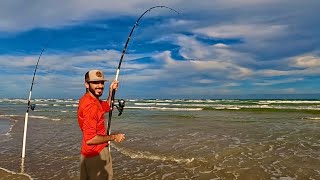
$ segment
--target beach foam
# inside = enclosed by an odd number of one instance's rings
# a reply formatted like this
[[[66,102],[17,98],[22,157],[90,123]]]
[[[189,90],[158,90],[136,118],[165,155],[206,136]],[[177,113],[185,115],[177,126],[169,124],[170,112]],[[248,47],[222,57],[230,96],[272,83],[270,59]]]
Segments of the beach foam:
[[[193,160],[194,162],[194,158],[182,158],[170,156],[167,156],[158,154],[158,155],[150,153],[151,152],[145,151],[137,151],[121,148],[114,145],[112,145],[115,149],[125,155],[130,157],[134,159],[137,158],[142,158],[151,160],[164,161],[171,161],[179,163],[191,163]]]
[[[310,120],[320,120],[320,117],[304,117],[301,119]]]
[[[17,121],[14,121],[10,122],[8,125],[6,122],[2,122],[6,124],[2,124],[1,122],[0,127],[0,141],[4,141],[8,140],[11,134],[10,134],[14,125],[14,123],[17,123],[16,122]],[[12,120],[6,119],[0,119],[2,121],[10,121]],[[13,124],[12,122],[14,122]]]
[[[19,173],[8,170],[4,168],[1,168],[0,166],[0,175],[1,179],[10,179],[25,180],[33,180],[33,179],[30,175],[23,173]]]

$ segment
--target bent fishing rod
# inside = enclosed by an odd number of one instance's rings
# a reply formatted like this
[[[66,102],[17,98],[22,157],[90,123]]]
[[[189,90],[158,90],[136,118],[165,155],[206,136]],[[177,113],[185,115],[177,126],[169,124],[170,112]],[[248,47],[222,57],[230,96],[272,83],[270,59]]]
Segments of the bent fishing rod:
[[[165,8],[175,12],[179,14],[180,13],[172,8],[165,6],[155,6],[150,8],[140,15],[140,16],[135,23],[130,32],[127,39],[121,55],[117,69],[116,74],[115,80],[118,81],[118,77],[119,75],[122,62],[123,59],[125,54],[126,54],[128,44],[134,31],[142,17],[148,12],[149,12],[154,9],[159,8]],[[110,135],[111,123],[113,108],[115,106],[116,106],[119,112],[118,116],[120,116],[122,113],[125,105],[125,101],[123,99],[119,100],[118,101],[118,105],[115,105],[114,102],[115,95],[115,91],[113,88],[112,92],[110,108],[109,114],[107,131],[107,135]],[[110,149],[110,143],[109,145],[109,151]]]
[[[48,40],[42,49],[42,50],[38,58],[35,68],[32,80],[31,87],[29,93],[27,108],[25,116],[24,130],[23,141],[22,154],[22,158],[25,158],[26,139],[27,134],[28,118],[29,111],[30,109],[33,110],[35,109],[35,104],[31,104],[31,99],[32,91],[34,83],[35,77],[39,62],[44,51],[48,45],[49,44],[49,40]]]

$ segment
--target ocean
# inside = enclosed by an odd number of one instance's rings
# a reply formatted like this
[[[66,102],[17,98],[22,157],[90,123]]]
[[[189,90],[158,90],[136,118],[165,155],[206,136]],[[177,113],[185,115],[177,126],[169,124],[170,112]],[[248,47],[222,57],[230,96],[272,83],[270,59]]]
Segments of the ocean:
[[[111,143],[111,149],[114,171],[114,179],[138,179],[142,180],[157,179],[205,179],[237,179],[241,180],[256,179],[288,180],[311,179],[320,179],[320,100],[229,100],[201,99],[197,100],[185,99],[129,99],[121,116],[114,110],[111,127],[111,132],[121,132],[126,134],[126,140],[122,143]],[[24,174],[33,179],[79,179],[79,163],[81,140],[81,133],[79,129],[76,115],[78,99],[34,99],[31,103],[36,104],[35,110],[29,112],[29,119],[25,161],[21,164],[21,154],[24,120],[27,103],[27,99],[15,99],[1,98],[0,103],[0,169],[8,174],[21,173],[22,168]]]

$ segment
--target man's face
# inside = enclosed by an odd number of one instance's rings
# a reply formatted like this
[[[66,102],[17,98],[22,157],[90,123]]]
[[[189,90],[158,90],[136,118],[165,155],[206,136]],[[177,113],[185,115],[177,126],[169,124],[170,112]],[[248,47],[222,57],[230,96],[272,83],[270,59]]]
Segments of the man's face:
[[[106,82],[102,81],[91,81],[93,82],[86,83],[87,89],[88,87],[89,92],[97,98],[99,98],[103,93],[104,87],[104,83]]]

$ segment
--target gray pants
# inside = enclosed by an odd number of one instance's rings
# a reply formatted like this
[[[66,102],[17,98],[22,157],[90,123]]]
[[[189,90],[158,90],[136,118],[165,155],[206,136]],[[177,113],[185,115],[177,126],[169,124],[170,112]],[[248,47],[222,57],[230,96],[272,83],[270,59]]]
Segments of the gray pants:
[[[80,180],[111,180],[113,176],[112,161],[111,153],[109,151],[108,147],[105,147],[98,155],[90,158],[86,158],[85,156],[81,155],[80,160]]]

